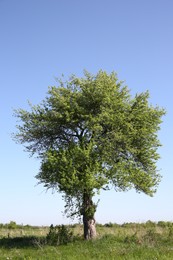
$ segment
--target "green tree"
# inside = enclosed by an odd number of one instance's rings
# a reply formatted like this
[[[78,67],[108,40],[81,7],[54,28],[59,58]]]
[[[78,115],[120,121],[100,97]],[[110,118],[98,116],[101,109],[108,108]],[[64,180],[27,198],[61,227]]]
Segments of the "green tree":
[[[93,201],[93,197],[102,189],[109,190],[113,185],[116,191],[124,191],[133,188],[138,192],[143,192],[151,196],[155,193],[158,184],[160,180],[160,176],[156,168],[156,163],[159,158],[157,149],[160,145],[157,135],[161,121],[161,117],[165,114],[164,110],[149,104],[149,93],[145,92],[132,97],[128,89],[123,83],[118,81],[116,73],[109,74],[100,70],[95,76],[85,72],[83,79],[73,76],[66,82],[59,80],[59,87],[50,87],[47,95],[40,105],[34,106],[30,104],[30,111],[19,109],[15,111],[15,115],[19,118],[21,122],[18,126],[18,131],[15,135],[15,139],[20,143],[25,145],[26,149],[32,154],[36,154],[41,160],[41,165],[40,170],[36,177],[47,189],[52,188],[62,193],[66,203],[65,212],[71,217],[77,215],[83,217],[84,231],[84,235],[85,239],[91,238],[96,235],[95,222],[94,216],[97,206]]]

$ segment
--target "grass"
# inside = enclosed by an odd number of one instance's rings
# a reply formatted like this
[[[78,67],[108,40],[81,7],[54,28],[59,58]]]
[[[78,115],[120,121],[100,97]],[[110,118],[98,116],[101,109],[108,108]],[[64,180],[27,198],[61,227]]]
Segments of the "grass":
[[[163,225],[162,225],[151,222],[142,224],[131,223],[120,225],[110,223],[106,225],[97,225],[98,236],[96,240],[84,241],[81,236],[82,234],[82,226],[78,225],[72,226],[70,227],[73,231],[75,235],[75,239],[66,245],[51,246],[46,243],[46,236],[49,230],[48,228],[33,228],[31,227],[24,229],[16,227],[16,228],[12,230],[7,228],[1,227],[0,232],[0,259],[14,259],[18,260],[23,259],[54,260],[58,259],[67,260],[85,260],[95,259],[136,260],[140,259],[147,260],[173,260],[173,224],[164,222]]]

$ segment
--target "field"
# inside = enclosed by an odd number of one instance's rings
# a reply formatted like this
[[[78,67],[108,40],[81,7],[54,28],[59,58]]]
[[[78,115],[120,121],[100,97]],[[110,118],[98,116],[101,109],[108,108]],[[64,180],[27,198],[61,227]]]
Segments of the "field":
[[[121,259],[125,260],[136,259],[152,260],[167,259],[173,260],[173,222],[161,222],[156,223],[150,221],[140,224],[136,223],[126,223],[122,225],[109,223],[104,225],[97,224],[97,231],[98,235],[96,240],[84,241],[82,237],[82,226],[77,224],[71,226],[65,227],[68,231],[73,232],[70,242],[66,241],[57,245],[51,245],[47,239],[49,231],[49,227],[42,227],[20,226],[13,222],[5,225],[1,224],[0,227],[0,259],[4,259],[8,260],[13,259],[38,259],[53,260],[58,259],[66,260],[105,259],[113,259],[117,260]],[[62,237],[65,237],[64,232]]]

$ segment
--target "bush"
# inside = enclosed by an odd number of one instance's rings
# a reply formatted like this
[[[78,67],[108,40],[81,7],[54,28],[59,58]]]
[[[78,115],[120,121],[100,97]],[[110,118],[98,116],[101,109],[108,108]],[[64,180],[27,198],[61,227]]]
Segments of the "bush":
[[[155,245],[156,244],[160,241],[161,243],[162,239],[162,235],[158,233],[157,233],[152,229],[150,229],[150,231],[149,229],[143,237],[143,241],[147,244],[151,246]]]
[[[136,234],[126,236],[124,240],[125,243],[139,243],[139,240],[137,236],[137,233],[134,233]]]
[[[173,239],[173,227],[168,227],[168,237],[169,239]]]
[[[114,224],[110,222],[108,223],[107,223],[103,226],[108,227],[113,227],[114,225]]]
[[[51,224],[48,235],[46,236],[46,240],[49,245],[59,245],[66,244],[72,241],[73,239],[73,232],[68,229],[65,225],[55,226],[55,227],[52,225]]]
[[[173,226],[173,223],[168,221],[159,221],[158,223],[158,227],[159,226],[163,228],[167,227],[170,228]]]
[[[16,222],[12,221],[10,221],[10,223],[8,225],[8,229],[17,229],[18,226],[17,226]]]
[[[151,228],[153,228],[157,226],[158,225],[154,222],[149,220],[145,223],[146,227]]]

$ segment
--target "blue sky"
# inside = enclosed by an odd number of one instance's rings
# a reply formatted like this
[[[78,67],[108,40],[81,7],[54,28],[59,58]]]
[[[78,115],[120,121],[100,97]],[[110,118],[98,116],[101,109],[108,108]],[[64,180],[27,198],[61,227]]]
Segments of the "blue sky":
[[[64,204],[60,195],[56,193],[45,192],[43,186],[39,185],[34,177],[39,169],[39,161],[34,158],[30,158],[22,146],[15,143],[11,137],[11,133],[16,131],[16,119],[13,115],[13,109],[20,108],[28,109],[27,99],[37,105],[45,96],[49,86],[58,85],[55,79],[63,74],[68,78],[72,73],[82,77],[84,68],[94,74],[101,69],[109,72],[116,71],[120,80],[125,80],[125,84],[130,88],[132,94],[138,93],[149,90],[151,103],[167,109],[167,114],[163,119],[159,136],[162,146],[159,150],[161,157],[157,164],[163,177],[157,192],[153,198],[131,191],[124,193],[118,193],[113,190],[101,193],[96,218],[99,223],[114,222],[118,223],[129,222],[141,222],[149,220],[156,221],[162,220],[173,221],[173,209],[172,205],[173,193],[173,177],[172,156],[173,140],[171,136],[173,128],[173,111],[172,107],[173,85],[173,0],[167,0],[77,0],[0,0],[0,87],[1,91],[0,114],[1,119],[0,140],[1,147],[0,152],[1,163],[0,172],[0,190],[1,206],[0,223],[6,223],[12,220],[20,224],[43,225],[72,223],[62,215]]]

